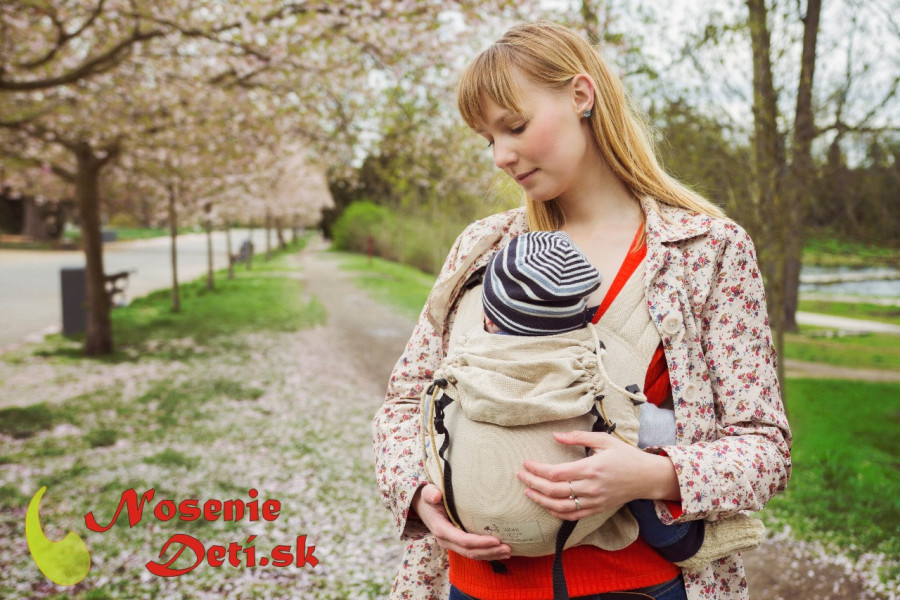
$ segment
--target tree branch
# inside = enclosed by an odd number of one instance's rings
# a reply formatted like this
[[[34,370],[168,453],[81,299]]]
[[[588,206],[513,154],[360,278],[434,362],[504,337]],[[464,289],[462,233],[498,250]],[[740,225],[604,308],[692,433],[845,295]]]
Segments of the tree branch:
[[[19,63],[16,66],[21,69],[32,70],[49,63],[64,46],[71,40],[79,36],[85,31],[92,26],[102,13],[106,0],[99,0],[97,5],[88,18],[78,29],[70,33],[66,31],[65,24],[58,19],[57,15],[46,12],[45,13],[52,21],[57,31],[57,39],[55,45],[42,57],[31,61]]]
[[[143,32],[136,28],[131,36],[121,41],[103,54],[87,60],[79,66],[62,75],[39,80],[21,81],[0,79],[0,93],[7,92],[37,91],[74,83],[82,79],[105,72],[115,67],[134,44],[145,41],[165,35],[167,32],[163,30],[154,30]]]
[[[45,160],[27,156],[15,155],[15,159],[24,164],[33,167],[41,169],[48,167],[50,168],[51,172],[67,183],[74,183],[76,174],[75,173],[56,164],[49,163]]]

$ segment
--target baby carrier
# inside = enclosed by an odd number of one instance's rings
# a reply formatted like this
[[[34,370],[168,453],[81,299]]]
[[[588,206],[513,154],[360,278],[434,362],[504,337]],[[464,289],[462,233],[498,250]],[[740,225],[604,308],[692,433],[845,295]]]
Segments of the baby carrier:
[[[637,446],[639,407],[646,399],[640,389],[659,338],[644,301],[642,268],[635,273],[600,322],[571,332],[545,336],[518,336],[484,332],[480,284],[468,283],[460,298],[446,358],[434,374],[434,383],[422,394],[421,419],[424,463],[428,480],[441,488],[447,514],[457,527],[469,532],[493,534],[511,547],[513,555],[538,556],[561,553],[563,548],[588,543],[607,550],[620,550],[636,540],[638,525],[629,511],[614,509],[573,522],[557,519],[524,496],[524,485],[515,477],[526,458],[552,464],[584,459],[587,449],[559,444],[551,433],[571,430],[606,431],[633,445]]]

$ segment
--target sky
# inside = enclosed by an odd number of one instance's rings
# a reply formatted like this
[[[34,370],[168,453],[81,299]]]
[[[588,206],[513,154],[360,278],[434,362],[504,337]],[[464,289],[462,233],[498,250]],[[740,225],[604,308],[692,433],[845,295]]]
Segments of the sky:
[[[611,32],[623,34],[636,52],[606,51],[607,58],[625,77],[625,83],[635,100],[647,111],[651,104],[683,98],[731,127],[734,135],[747,138],[752,130],[752,58],[748,34],[731,26],[746,19],[747,6],[740,0],[594,0],[607,11]],[[826,0],[821,19],[816,77],[816,95],[819,126],[833,122],[835,98],[844,92],[849,72],[852,84],[846,91],[846,108],[842,117],[850,124],[862,122],[873,105],[881,105],[900,74],[900,0]],[[775,10],[771,21],[774,70],[782,114],[792,116],[799,70],[799,57],[802,27],[797,11],[801,0],[777,0],[794,11],[781,19]],[[883,103],[875,117],[868,120],[872,126],[900,125],[900,102],[896,96]],[[577,15],[581,0],[542,0],[541,5],[550,18],[564,14]],[[465,27],[452,13],[446,13],[443,28],[448,43],[467,34]],[[494,27],[484,35],[483,48],[497,38],[514,21],[495,20]],[[458,45],[460,68],[477,53],[478,43]],[[639,55],[658,73],[656,78],[632,74]],[[710,27],[719,31],[719,45],[707,43],[697,50],[698,42]],[[379,74],[373,71],[370,83],[378,82]],[[820,143],[828,143],[827,134]]]

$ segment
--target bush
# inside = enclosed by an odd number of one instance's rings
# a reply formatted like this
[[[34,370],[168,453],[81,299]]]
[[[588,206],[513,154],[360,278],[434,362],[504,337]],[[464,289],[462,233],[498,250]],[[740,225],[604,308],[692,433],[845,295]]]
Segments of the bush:
[[[331,229],[334,249],[366,254],[369,250],[368,241],[371,236],[374,243],[374,255],[385,259],[402,263],[431,274],[437,274],[457,234],[462,230],[466,223],[457,224],[442,217],[437,221],[414,214],[395,214],[389,209],[369,201],[360,201],[350,205],[337,220]]]
[[[442,239],[441,231],[436,230],[435,226],[424,219],[411,217],[404,220],[402,224],[402,234],[395,237],[397,261],[415,268],[427,273],[437,274],[440,269],[452,243],[453,239]]]
[[[351,204],[336,221],[332,229],[332,237],[335,248],[360,253],[367,253],[370,238],[374,241],[374,254],[387,258],[396,259],[391,237],[396,236],[396,218],[388,209],[368,201],[362,201]]]

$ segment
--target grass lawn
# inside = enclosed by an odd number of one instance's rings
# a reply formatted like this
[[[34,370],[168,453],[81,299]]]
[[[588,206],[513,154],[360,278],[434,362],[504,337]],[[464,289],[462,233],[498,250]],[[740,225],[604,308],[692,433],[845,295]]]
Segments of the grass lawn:
[[[861,302],[857,303],[847,302],[832,302],[824,300],[801,299],[798,306],[799,311],[825,314],[842,317],[870,320],[900,325],[900,306],[890,306]]]
[[[148,239],[160,237],[166,237],[170,235],[170,230],[166,227],[155,227],[151,228],[137,227],[104,227],[102,231],[111,231],[116,233],[116,241],[126,241]],[[80,229],[76,228],[72,228],[64,232],[64,239],[69,242],[80,243],[82,236]],[[179,235],[195,233],[199,233],[204,230],[200,227],[195,227],[180,227],[178,231]]]
[[[847,335],[839,337],[827,337],[828,331],[813,327],[801,326],[799,334],[785,334],[785,354],[787,358],[805,361],[822,363],[845,367],[868,369],[900,370],[900,336],[889,334],[877,334]]]
[[[158,237],[166,237],[170,235],[168,228],[138,228],[110,227],[109,230],[115,232],[118,240],[120,241],[146,239]],[[179,228],[179,235],[191,233],[197,233],[202,231],[202,228],[192,227]]]
[[[365,255],[343,252],[335,252],[341,259],[343,268],[354,272],[356,283],[371,294],[374,299],[398,309],[411,318],[417,317],[422,309],[435,280],[434,276],[404,265],[375,257],[370,261]]]
[[[274,253],[269,261],[265,261],[262,254],[256,256],[249,271],[242,265],[235,265],[235,279],[228,280],[226,270],[216,272],[214,290],[206,289],[206,276],[179,285],[181,312],[172,312],[171,290],[160,290],[135,300],[127,306],[111,311],[115,354],[98,359],[109,362],[129,361],[141,356],[157,356],[161,353],[173,358],[211,350],[207,346],[222,338],[239,333],[259,331],[290,332],[324,323],[326,311],[316,298],[304,296],[301,283],[297,279],[277,276],[285,272],[299,270],[290,255],[299,249],[295,247],[284,253]],[[67,339],[55,334],[43,342],[5,356],[5,360],[13,360],[23,351],[49,357],[81,359],[81,336]]]
[[[793,476],[786,492],[774,498],[763,513],[778,522],[790,525],[793,533],[800,538],[829,541],[856,555],[869,552],[880,552],[890,559],[882,574],[886,579],[896,579],[900,574],[900,536],[900,456],[900,384],[850,381],[797,379],[788,381],[786,387],[787,406],[794,438],[793,453]]]
[[[273,276],[272,271],[289,270],[284,258],[276,258],[266,263],[257,256],[250,271],[238,265],[233,280],[227,279],[225,270],[216,274],[214,290],[206,290],[205,276],[180,287],[181,313],[171,312],[171,292],[167,290],[155,292],[113,312],[113,325],[118,344],[128,346],[141,345],[142,341],[150,337],[166,339],[189,337],[202,344],[217,336],[255,330],[292,331],[311,326],[324,320],[324,308],[313,298],[301,303],[302,285],[295,279]]]
[[[236,334],[256,332],[289,332],[308,328],[325,321],[326,311],[315,297],[303,298],[301,282],[293,278],[273,276],[278,272],[295,271],[299,268],[290,258],[296,249],[274,254],[268,262],[256,257],[251,270],[238,266],[233,280],[227,280],[227,271],[216,272],[214,290],[206,290],[205,276],[181,285],[181,313],[172,313],[170,289],[154,292],[112,312],[115,347],[114,355],[94,359],[106,363],[131,362],[140,359],[178,360],[217,353],[216,344],[223,344],[234,350],[228,338]],[[0,409],[0,433],[23,439],[68,420],[72,414],[72,406],[40,403],[21,408]],[[2,355],[2,360],[13,363],[26,360],[28,355],[64,362],[84,360],[81,350],[81,335],[71,340],[55,334],[42,342]],[[254,388],[247,389],[235,382],[218,383],[213,381],[210,388],[187,389],[186,394],[224,393],[236,398],[252,397],[260,392]],[[91,444],[100,445],[110,438],[110,429],[96,432]]]
[[[802,261],[804,265],[827,267],[849,266],[853,267],[874,266],[900,266],[900,249],[883,246],[876,246],[858,242],[844,241],[829,237],[815,237],[807,239],[804,245]]]

